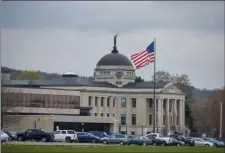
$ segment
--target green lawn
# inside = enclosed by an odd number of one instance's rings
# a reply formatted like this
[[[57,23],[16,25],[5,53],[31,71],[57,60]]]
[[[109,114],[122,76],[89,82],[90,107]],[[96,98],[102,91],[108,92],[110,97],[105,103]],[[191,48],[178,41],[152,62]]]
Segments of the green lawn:
[[[43,146],[33,145],[21,145],[3,144],[2,147],[2,153],[38,153],[51,153],[49,152],[58,153],[73,153],[84,152],[82,153],[91,152],[99,153],[104,152],[110,153],[129,152],[134,152],[138,153],[143,152],[155,152],[159,153],[166,152],[178,152],[182,153],[189,152],[198,152],[205,153],[209,152],[216,153],[224,153],[224,148],[217,148],[197,147],[163,147],[143,146],[61,146],[57,145],[53,146],[47,146],[41,145]]]

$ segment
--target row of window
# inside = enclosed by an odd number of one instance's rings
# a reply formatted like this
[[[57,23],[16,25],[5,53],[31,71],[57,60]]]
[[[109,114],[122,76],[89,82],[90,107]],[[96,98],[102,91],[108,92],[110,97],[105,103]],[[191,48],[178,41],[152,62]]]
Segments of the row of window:
[[[127,114],[123,113],[121,115],[121,125],[126,125],[126,115]],[[132,123],[130,124],[135,125],[136,125],[136,114],[132,114]],[[149,114],[149,125],[152,125],[153,123],[153,115],[151,114]],[[176,119],[176,124],[179,125],[179,116],[177,116]],[[164,126],[166,122],[165,118],[165,115],[163,115],[163,124]],[[173,119],[172,121],[172,115],[170,118],[170,124],[174,124],[172,123]],[[158,117],[156,117],[156,124],[158,124]]]
[[[146,100],[149,105],[149,108],[153,108],[153,106],[154,100],[151,98],[147,98]],[[127,105],[127,103],[126,98],[121,98],[121,107],[126,107]],[[137,99],[135,98],[131,98],[132,106],[134,108],[136,108],[136,103]],[[105,97],[101,97],[100,96],[101,100],[100,102],[101,102],[100,106],[103,107],[106,105],[104,103]],[[92,98],[93,97],[89,96],[89,106],[92,106]],[[110,97],[107,98],[107,102],[106,104],[108,108],[110,105]],[[100,97],[95,97],[95,106],[98,106],[98,98]],[[172,108],[172,102],[170,102],[169,105],[169,109],[171,112]],[[158,110],[158,98],[156,101],[156,110]],[[166,107],[166,103],[164,100],[163,105],[164,110]],[[113,98],[113,107],[115,107],[115,98]],[[177,103],[177,110],[179,110],[179,107],[180,103]]]
[[[121,107],[126,107],[126,98],[121,98]],[[104,101],[105,101],[105,97],[100,97],[101,98],[100,105],[102,107],[104,107],[105,106]],[[132,102],[132,107],[136,107],[136,98],[131,98]],[[92,99],[93,99],[90,95],[89,98],[88,104],[89,106],[93,106],[92,101],[93,103]],[[108,97],[106,103],[107,101],[106,106],[109,107],[110,107],[111,103],[110,105],[110,97]],[[93,102],[95,102],[95,106],[98,106],[98,99],[99,97],[95,97],[95,101]],[[113,98],[113,107],[115,107],[115,98]]]
[[[40,94],[22,93],[2,93],[1,95],[2,101],[2,105],[6,105],[21,107],[34,107],[53,108],[72,108],[70,109],[76,108],[80,106],[80,98],[79,96],[61,95]]]
[[[106,113],[106,117],[110,117],[110,113]],[[103,117],[104,117],[104,113],[101,113],[100,116]],[[98,116],[98,113],[94,113],[94,116]],[[115,116],[114,112],[111,117],[115,117]]]
[[[126,125],[127,124],[126,121],[126,115],[127,114],[123,113],[121,115],[121,125]],[[136,114],[132,114],[132,123],[130,124],[135,125],[136,125]]]
[[[110,75],[111,74],[110,71],[101,71],[100,74],[103,75],[103,74],[106,75]],[[128,71],[127,74],[128,75],[134,75],[134,72],[132,72]]]

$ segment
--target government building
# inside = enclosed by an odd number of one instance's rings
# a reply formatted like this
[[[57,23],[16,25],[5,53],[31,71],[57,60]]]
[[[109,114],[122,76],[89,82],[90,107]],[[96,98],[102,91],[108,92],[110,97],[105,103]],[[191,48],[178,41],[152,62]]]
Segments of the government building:
[[[156,83],[155,88],[156,93],[155,114],[154,116],[153,111],[154,101],[153,96],[154,86],[153,82],[135,82],[136,75],[134,66],[131,61],[117,50],[115,45],[112,51],[101,58],[94,69],[94,74],[92,78],[82,78],[71,72],[62,74],[61,78],[50,80],[10,80],[10,72],[2,70],[1,76],[2,80],[2,107],[8,107],[4,113],[6,117],[3,127],[8,130],[19,132],[29,129],[35,128],[42,129],[49,132],[53,132],[57,129],[73,129],[77,131],[89,131],[97,130],[109,132],[119,132],[130,135],[143,135],[153,131],[153,121],[155,121],[155,132],[165,135],[169,132],[176,130],[184,133],[186,129],[185,124],[185,94],[173,83]],[[155,120],[152,118],[155,116]]]

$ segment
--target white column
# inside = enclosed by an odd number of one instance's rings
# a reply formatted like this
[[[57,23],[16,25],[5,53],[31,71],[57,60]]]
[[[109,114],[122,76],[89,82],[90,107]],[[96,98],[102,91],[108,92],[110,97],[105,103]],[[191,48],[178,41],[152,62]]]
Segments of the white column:
[[[173,110],[173,122],[174,126],[178,125],[176,124],[177,122],[177,101],[175,98],[173,101],[173,107],[174,105]]]
[[[185,100],[182,100],[182,115],[183,113],[182,118],[183,122],[182,123],[184,127],[185,125]]]
[[[179,125],[182,126],[183,126],[183,122],[182,124],[183,120],[183,113],[182,104],[182,100],[180,98],[179,103]]]
[[[163,103],[162,99],[158,99],[158,126],[161,127],[162,127],[162,122],[163,118],[161,117],[163,117],[162,112],[163,114],[162,105],[162,101]]]
[[[167,99],[166,104],[166,127],[168,132],[169,132],[170,122],[169,108],[169,101],[171,100]]]
[[[113,107],[113,98],[115,97],[109,97],[109,102],[110,106],[109,107],[110,117],[113,117],[114,108]]]

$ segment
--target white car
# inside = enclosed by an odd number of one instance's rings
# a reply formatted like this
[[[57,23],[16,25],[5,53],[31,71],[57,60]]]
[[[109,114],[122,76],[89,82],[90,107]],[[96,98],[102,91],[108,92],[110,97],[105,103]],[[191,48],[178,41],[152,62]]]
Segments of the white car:
[[[158,139],[164,140],[166,144],[163,145],[166,145],[173,142],[173,140],[169,137],[161,137],[159,133],[150,133],[144,136],[147,137],[149,139],[157,138]]]
[[[7,142],[9,139],[9,137],[5,132],[1,131],[1,142]]]
[[[198,138],[193,138],[194,142],[195,142],[195,146],[201,146],[210,147],[214,147],[214,144],[211,142],[205,141],[204,139]]]
[[[77,133],[73,130],[58,130],[54,132],[54,139],[55,141],[68,142],[66,143],[76,142],[78,140],[77,135]]]

